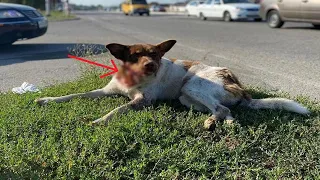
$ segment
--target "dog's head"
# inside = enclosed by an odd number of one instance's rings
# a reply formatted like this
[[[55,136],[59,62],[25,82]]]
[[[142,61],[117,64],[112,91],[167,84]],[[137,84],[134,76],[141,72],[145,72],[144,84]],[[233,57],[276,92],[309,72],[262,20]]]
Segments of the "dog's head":
[[[123,62],[123,65],[119,68],[119,72],[115,75],[121,82],[127,86],[132,86],[141,83],[146,80],[156,75],[160,67],[161,63],[161,59],[164,55],[167,52],[173,47],[177,40],[168,40],[157,45],[145,44],[125,45],[113,43],[106,45],[106,47],[114,57]]]

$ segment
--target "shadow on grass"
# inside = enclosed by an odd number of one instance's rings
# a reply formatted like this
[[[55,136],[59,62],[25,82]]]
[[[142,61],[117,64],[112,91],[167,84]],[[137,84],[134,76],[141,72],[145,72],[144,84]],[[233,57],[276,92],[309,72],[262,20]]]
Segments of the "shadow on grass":
[[[25,161],[29,168],[26,168],[25,171],[21,171],[20,173],[14,172],[12,170],[6,169],[0,169],[0,178],[1,180],[8,179],[16,180],[29,179],[41,179],[41,176],[49,174],[52,172],[56,171],[58,164],[56,163],[52,163],[54,164],[49,166],[46,162],[42,162],[42,164],[40,164],[34,161],[27,161],[29,160]],[[57,174],[53,173],[51,173],[51,177],[52,175],[53,177]]]
[[[0,179],[23,179],[23,176],[20,175],[16,173],[11,171],[12,170],[4,169],[5,170],[1,169],[0,172]]]

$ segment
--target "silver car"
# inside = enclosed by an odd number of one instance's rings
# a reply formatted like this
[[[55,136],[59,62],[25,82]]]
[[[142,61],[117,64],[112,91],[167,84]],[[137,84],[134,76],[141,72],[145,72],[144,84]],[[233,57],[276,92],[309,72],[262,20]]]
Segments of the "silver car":
[[[279,28],[283,26],[284,22],[288,21],[301,22],[309,22],[313,24],[315,28],[320,28],[320,0],[261,0],[260,15],[264,20],[267,20],[268,25],[273,28]]]

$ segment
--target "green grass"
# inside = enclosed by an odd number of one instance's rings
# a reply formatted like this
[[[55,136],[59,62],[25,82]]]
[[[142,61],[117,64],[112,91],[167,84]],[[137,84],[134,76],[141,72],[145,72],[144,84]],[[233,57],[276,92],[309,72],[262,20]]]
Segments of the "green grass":
[[[50,11],[50,16],[46,16],[49,22],[50,21],[57,21],[66,20],[75,19],[76,17],[77,16],[70,14],[68,17],[64,12],[56,11]],[[46,14],[45,11],[41,11],[41,12],[44,16]]]
[[[237,121],[232,127],[220,122],[214,132],[203,131],[203,121],[210,115],[191,111],[173,101],[159,102],[154,106],[138,112],[131,112],[127,115],[119,115],[107,126],[92,127],[89,122],[98,118],[114,108],[129,101],[123,97],[109,97],[98,99],[77,99],[64,103],[50,103],[46,106],[39,106],[33,102],[35,98],[47,96],[58,96],[72,93],[89,91],[104,86],[109,79],[99,79],[98,75],[88,74],[76,81],[44,88],[41,93],[31,93],[20,95],[9,93],[0,95],[0,179],[133,179],[280,179],[320,179],[320,106],[301,97],[297,99],[312,110],[312,115],[308,117],[282,111],[262,110],[257,111],[238,107],[232,109],[233,114]],[[274,96],[273,94],[254,88],[250,88],[251,93],[257,98]]]

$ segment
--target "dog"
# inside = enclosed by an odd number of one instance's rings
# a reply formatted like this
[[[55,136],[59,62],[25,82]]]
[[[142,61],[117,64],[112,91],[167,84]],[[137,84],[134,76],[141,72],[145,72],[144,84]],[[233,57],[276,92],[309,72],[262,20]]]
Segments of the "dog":
[[[103,88],[84,93],[74,94],[58,97],[46,97],[35,100],[41,105],[47,104],[49,101],[62,102],[68,101],[73,98],[78,97],[96,98],[105,96],[109,96],[117,94],[129,97],[131,101],[113,110],[106,115],[94,121],[93,124],[106,123],[110,121],[117,113],[124,114],[131,110],[138,110],[151,105],[157,100],[179,99],[182,105],[198,111],[211,113],[211,115],[204,123],[204,128],[210,130],[214,129],[217,120],[226,120],[229,124],[234,120],[228,107],[235,105],[245,106],[254,109],[281,109],[301,114],[309,114],[309,110],[300,104],[292,100],[280,98],[252,99],[250,95],[243,87],[239,80],[229,69],[222,67],[212,67],[196,61],[169,59],[162,57],[176,44],[176,40],[168,40],[156,45],[144,44],[125,45],[114,43],[105,46],[113,56],[122,62],[118,72],[112,78],[108,85]]]

